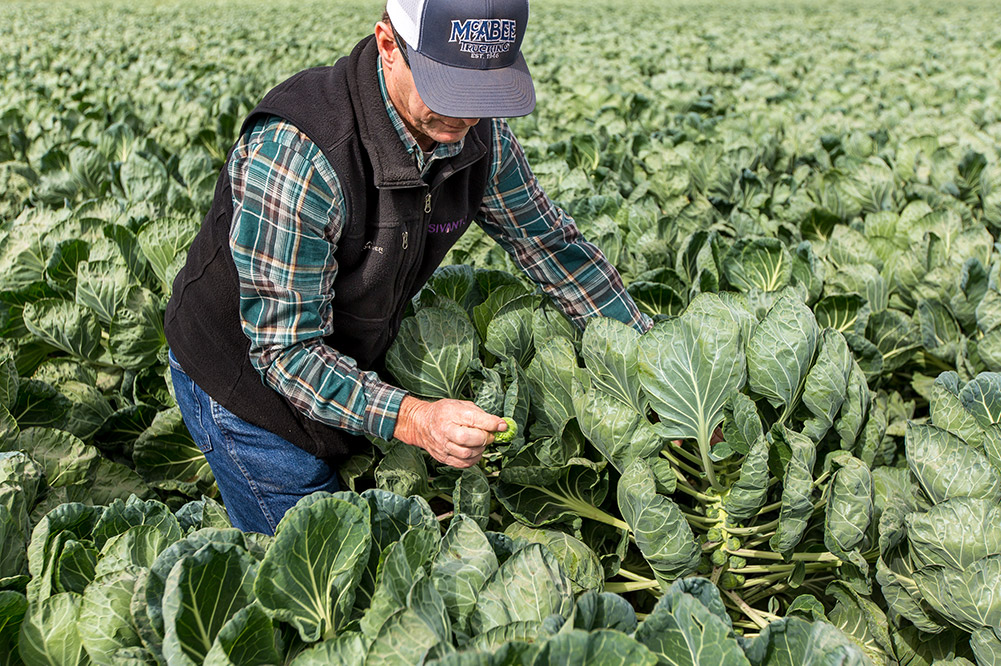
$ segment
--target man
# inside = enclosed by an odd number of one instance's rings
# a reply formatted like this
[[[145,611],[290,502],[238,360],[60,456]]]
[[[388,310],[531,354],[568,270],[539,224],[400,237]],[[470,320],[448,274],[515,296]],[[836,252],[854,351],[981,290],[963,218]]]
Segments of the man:
[[[209,462],[235,527],[271,534],[284,512],[310,491],[337,489],[336,462],[366,446],[365,434],[421,447],[439,462],[457,467],[473,466],[505,423],[467,401],[417,399],[382,379],[383,356],[397,334],[405,309],[471,222],[476,220],[580,327],[590,316],[611,316],[645,331],[651,324],[625,292],[618,273],[540,189],[503,117],[527,115],[535,106],[534,88],[520,49],[528,16],[528,0],[390,0],[383,21],[335,66],[302,71],[271,91],[248,117],[217,185],[214,202],[175,282],[165,321],[175,393],[187,427]]]

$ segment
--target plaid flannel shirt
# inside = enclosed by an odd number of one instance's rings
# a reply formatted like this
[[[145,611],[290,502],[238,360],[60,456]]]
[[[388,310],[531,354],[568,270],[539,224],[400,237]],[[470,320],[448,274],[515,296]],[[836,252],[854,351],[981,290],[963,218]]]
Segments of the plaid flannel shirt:
[[[336,247],[344,224],[344,198],[336,173],[316,145],[293,125],[276,117],[264,117],[239,138],[228,165],[235,208],[229,241],[239,278],[242,328],[251,341],[250,358],[269,386],[313,418],[354,434],[367,434],[387,440],[392,437],[404,391],[383,381],[375,372],[361,370],[353,359],[322,342],[335,329],[330,307],[337,273]],[[638,311],[615,270],[596,247],[582,239],[572,219],[548,199],[533,176],[522,149],[504,119],[493,119],[490,180],[477,222],[581,329],[587,318],[600,315],[617,319],[645,332],[653,323]],[[378,68],[379,82],[388,115],[422,174],[436,160],[448,159],[460,153],[463,143],[439,144],[428,156],[422,151],[388,97],[380,61]]]

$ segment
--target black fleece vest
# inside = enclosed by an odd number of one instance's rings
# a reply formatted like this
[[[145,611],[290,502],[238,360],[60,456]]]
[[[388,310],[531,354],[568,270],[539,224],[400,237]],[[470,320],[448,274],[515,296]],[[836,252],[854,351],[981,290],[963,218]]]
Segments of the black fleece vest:
[[[440,162],[423,180],[389,119],[378,85],[375,40],[369,36],[333,66],[302,71],[271,90],[245,120],[241,134],[261,115],[277,115],[293,123],[317,145],[337,173],[346,201],[345,225],[335,251],[338,267],[332,304],[334,333],[324,340],[331,347],[355,359],[360,369],[382,371],[384,356],[396,336],[408,302],[419,291],[472,220],[482,203],[489,171],[490,122],[481,122],[471,129],[458,156]],[[267,385],[249,361],[249,341],[240,328],[238,278],[228,242],[233,210],[230,179],[225,167],[217,182],[214,201],[188,253],[186,264],[176,277],[164,322],[169,346],[188,375],[217,402],[246,421],[273,432],[319,457],[339,459],[365,448],[367,441],[312,419]]]

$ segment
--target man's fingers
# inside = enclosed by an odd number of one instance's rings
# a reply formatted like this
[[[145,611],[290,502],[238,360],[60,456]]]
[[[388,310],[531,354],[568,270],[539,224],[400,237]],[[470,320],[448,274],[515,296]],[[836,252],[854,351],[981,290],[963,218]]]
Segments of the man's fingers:
[[[498,430],[499,424],[503,422],[502,418],[489,414],[472,403],[466,402],[461,402],[462,407],[458,409],[455,415],[455,421],[458,425],[490,432],[494,432]]]
[[[452,442],[461,447],[472,449],[483,449],[493,441],[493,435],[485,430],[468,427],[459,427],[451,435]]]

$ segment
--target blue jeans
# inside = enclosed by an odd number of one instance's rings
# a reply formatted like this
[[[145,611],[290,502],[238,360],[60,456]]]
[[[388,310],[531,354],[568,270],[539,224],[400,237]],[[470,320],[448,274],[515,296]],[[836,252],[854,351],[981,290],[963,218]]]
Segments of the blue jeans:
[[[316,457],[273,433],[244,421],[224,408],[193,382],[170,352],[169,361],[176,400],[190,434],[210,465],[232,524],[243,531],[273,534],[276,526],[288,509],[304,496],[319,490],[335,492],[339,489],[335,469],[324,460]]]

